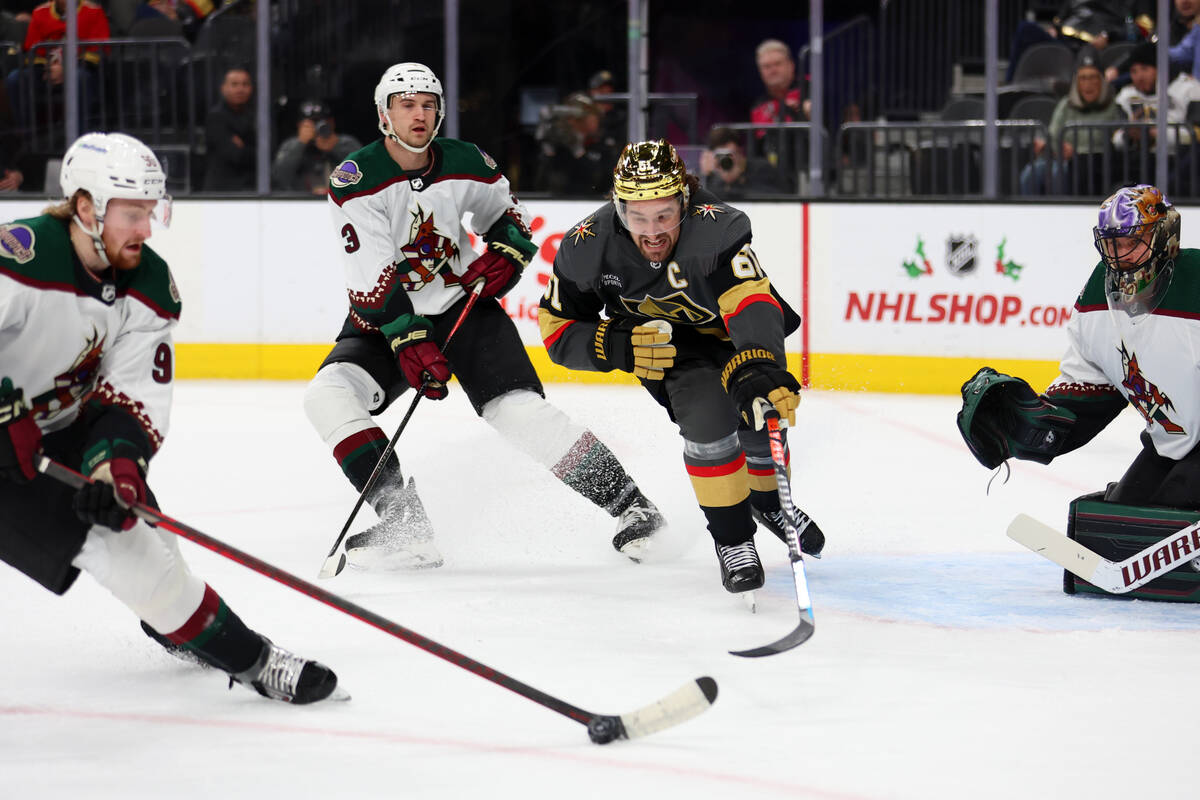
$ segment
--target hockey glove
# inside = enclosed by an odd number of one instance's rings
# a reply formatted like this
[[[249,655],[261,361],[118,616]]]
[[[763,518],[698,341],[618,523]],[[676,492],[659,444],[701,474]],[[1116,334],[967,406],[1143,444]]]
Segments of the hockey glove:
[[[137,464],[131,459],[119,457],[102,462],[90,475],[92,482],[81,487],[73,497],[73,507],[76,514],[81,520],[93,525],[101,525],[116,531],[126,531],[133,527],[138,519],[130,509],[134,503],[146,503],[147,488]]]
[[[1036,393],[1026,381],[983,367],[961,387],[963,406],[957,416],[957,424],[967,446],[980,463],[991,470],[1011,457],[1047,464],[1060,453],[1076,420],[1075,414],[1069,410],[1055,405]]]
[[[762,398],[773,405],[782,419],[786,419],[789,425],[795,425],[795,412],[800,400],[800,384],[784,367],[780,366],[771,352],[765,348],[752,346],[738,352],[725,366],[721,375],[722,384],[746,424],[757,431],[766,424],[758,400]]]
[[[0,382],[0,475],[16,483],[27,483],[37,475],[34,458],[40,448],[41,432],[23,398],[23,390],[14,387],[10,378],[6,377]]]
[[[431,322],[423,317],[412,315],[405,315],[394,322],[380,328],[388,338],[400,369],[409,385],[431,399],[444,399],[448,394],[447,383],[452,375],[447,359],[433,339]]]
[[[603,371],[618,369],[633,373],[636,377],[647,380],[659,381],[664,378],[666,370],[674,366],[676,347],[671,344],[672,330],[670,324],[663,320],[649,320],[641,322],[631,319],[624,318],[615,320],[604,320],[599,323],[594,339],[594,345],[591,357],[594,364]]]
[[[461,278],[461,286],[469,293],[478,282],[485,282],[481,297],[502,297],[519,282],[522,272],[529,260],[522,251],[500,242],[492,242],[485,253],[468,265]]]

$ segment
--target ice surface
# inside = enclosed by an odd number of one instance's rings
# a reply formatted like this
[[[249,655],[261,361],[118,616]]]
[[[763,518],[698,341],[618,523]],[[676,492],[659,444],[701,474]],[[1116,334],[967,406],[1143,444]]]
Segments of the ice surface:
[[[824,559],[807,562],[818,632],[806,645],[782,655],[747,661],[726,652],[772,642],[797,620],[784,547],[769,534],[758,538],[769,576],[755,615],[721,589],[716,559],[682,467],[680,441],[662,411],[637,388],[551,385],[548,397],[606,441],[672,522],[673,559],[635,566],[610,549],[614,523],[509,446],[472,412],[460,390],[443,402],[423,401],[398,446],[406,471],[416,476],[447,563],[441,570],[386,575],[348,571],[321,586],[568,702],[603,714],[632,711],[702,674],[717,678],[721,694],[710,712],[643,740],[596,747],[580,725],[188,542],[182,545],[189,562],[249,624],[288,648],[332,665],[354,700],[300,708],[269,702],[206,671],[175,661],[147,639],[126,610],[85,576],[61,599],[0,564],[0,798],[457,798],[1013,798],[1193,796],[1194,680],[1200,657],[1200,607],[1065,596],[1058,569],[1005,538],[1005,526],[1019,510],[1063,527],[1068,500],[1118,477],[1136,452],[1140,419],[1128,411],[1092,445],[1047,467],[1018,463],[1005,485],[970,457],[954,427],[957,398],[807,392],[792,437],[795,497],[829,536]],[[303,416],[300,383],[183,382],[178,386],[173,426],[150,477],[164,512],[311,581],[356,498]],[[404,399],[381,419],[390,435],[408,403]],[[365,508],[356,530],[374,520]]]

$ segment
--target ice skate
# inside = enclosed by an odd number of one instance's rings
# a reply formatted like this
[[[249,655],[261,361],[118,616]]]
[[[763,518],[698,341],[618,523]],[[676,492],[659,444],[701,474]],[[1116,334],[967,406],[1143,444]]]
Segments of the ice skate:
[[[824,534],[813,520],[804,512],[796,509],[797,517],[796,525],[800,538],[800,546],[803,553],[814,558],[820,558],[825,542]],[[755,521],[763,526],[787,545],[787,536],[784,520],[784,513],[782,509],[764,512],[752,507],[752,515]]]
[[[637,489],[633,502],[619,515],[617,531],[612,540],[613,547],[636,563],[640,563],[653,546],[653,535],[666,525],[665,519],[653,503]]]
[[[244,672],[230,675],[231,684],[236,682],[254,690],[265,697],[294,704],[308,704],[326,699],[339,700],[348,700],[350,695],[338,686],[336,674],[320,662],[307,660],[273,644],[268,638],[262,637],[264,646],[261,655],[254,665]]]
[[[764,571],[753,541],[751,538],[745,542],[735,545],[725,545],[714,543],[720,564],[723,587],[731,593],[749,592],[762,587],[765,581]]]
[[[381,489],[371,501],[381,519],[377,524],[346,539],[347,563],[353,567],[366,570],[396,570],[440,567],[445,562],[433,541],[433,530],[416,490],[414,479],[410,477],[406,486],[393,485]]]

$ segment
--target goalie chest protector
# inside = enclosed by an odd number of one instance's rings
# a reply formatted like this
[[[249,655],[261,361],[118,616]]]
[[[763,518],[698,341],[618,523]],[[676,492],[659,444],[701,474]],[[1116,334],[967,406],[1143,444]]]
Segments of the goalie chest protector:
[[[1104,502],[1102,491],[1077,498],[1071,502],[1067,536],[1112,562],[1120,562],[1200,520],[1200,511],[1163,507],[1135,506]],[[1102,595],[1111,597],[1194,603],[1200,603],[1200,573],[1187,560],[1179,567],[1130,592],[1118,595],[1104,591],[1068,571],[1064,571],[1063,589],[1068,594],[1082,593]],[[1136,563],[1128,569],[1144,575],[1150,565]]]

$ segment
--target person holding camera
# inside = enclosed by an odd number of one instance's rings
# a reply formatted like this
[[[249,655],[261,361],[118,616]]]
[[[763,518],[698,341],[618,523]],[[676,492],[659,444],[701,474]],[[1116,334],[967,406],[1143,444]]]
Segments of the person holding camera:
[[[1115,101],[1131,122],[1154,122],[1161,106],[1157,93],[1157,49],[1154,43],[1146,42],[1135,48],[1130,58],[1130,83],[1119,91]],[[1191,137],[1185,125],[1188,104],[1194,100],[1200,100],[1200,82],[1186,73],[1182,73],[1168,84],[1166,114],[1168,125],[1168,147],[1170,154],[1174,155],[1177,143],[1190,144]],[[1153,152],[1157,133],[1156,128],[1131,127],[1120,129],[1113,134],[1113,143],[1116,148],[1139,152],[1145,145],[1142,141],[1143,135],[1149,138],[1148,149]]]
[[[709,134],[708,147],[701,155],[700,165],[701,179],[703,186],[721,199],[736,199],[755,194],[785,194],[793,192],[786,175],[780,170],[761,160],[749,160],[738,133],[728,128],[715,126]]]
[[[275,189],[322,195],[327,194],[329,177],[333,169],[362,145],[354,136],[337,134],[331,111],[320,101],[307,101],[301,105],[296,135],[283,142],[276,154],[272,168],[272,184]]]

